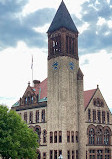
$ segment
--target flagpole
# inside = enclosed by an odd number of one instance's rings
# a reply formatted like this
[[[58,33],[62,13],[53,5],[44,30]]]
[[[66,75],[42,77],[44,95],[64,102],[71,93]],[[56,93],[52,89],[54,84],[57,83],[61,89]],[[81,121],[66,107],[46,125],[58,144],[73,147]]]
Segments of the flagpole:
[[[32,87],[33,85],[33,54],[32,57],[32,62],[31,66],[32,72]]]

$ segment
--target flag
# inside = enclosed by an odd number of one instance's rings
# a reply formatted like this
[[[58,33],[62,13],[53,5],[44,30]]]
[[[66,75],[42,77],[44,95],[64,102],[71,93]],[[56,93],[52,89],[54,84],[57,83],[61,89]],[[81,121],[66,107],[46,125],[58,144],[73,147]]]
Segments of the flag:
[[[31,69],[33,69],[33,55],[32,58]]]

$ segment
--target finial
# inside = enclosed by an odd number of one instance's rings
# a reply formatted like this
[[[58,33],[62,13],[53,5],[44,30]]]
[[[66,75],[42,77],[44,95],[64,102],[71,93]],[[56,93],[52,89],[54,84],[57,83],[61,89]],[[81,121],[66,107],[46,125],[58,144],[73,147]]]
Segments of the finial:
[[[97,83],[97,88],[98,90],[99,86]]]
[[[30,80],[28,83],[28,86],[30,86]]]

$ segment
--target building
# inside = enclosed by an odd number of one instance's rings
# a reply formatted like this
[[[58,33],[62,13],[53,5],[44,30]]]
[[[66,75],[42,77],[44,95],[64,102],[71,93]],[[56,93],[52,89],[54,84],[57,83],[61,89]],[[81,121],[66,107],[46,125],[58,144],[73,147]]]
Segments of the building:
[[[63,1],[62,1],[52,22],[48,30],[48,78],[41,82],[38,80],[33,80],[34,84],[32,87],[28,82],[28,86],[23,96],[17,103],[12,106],[12,109],[16,110],[26,122],[28,126],[32,128],[38,133],[40,146],[37,151],[39,155],[39,159],[57,159],[60,155],[60,159],[63,155],[63,159],[111,159],[112,141],[111,142],[112,128],[112,119],[110,111],[102,95],[98,86],[96,89],[85,91],[83,89],[83,74],[79,66],[78,47],[78,31]]]

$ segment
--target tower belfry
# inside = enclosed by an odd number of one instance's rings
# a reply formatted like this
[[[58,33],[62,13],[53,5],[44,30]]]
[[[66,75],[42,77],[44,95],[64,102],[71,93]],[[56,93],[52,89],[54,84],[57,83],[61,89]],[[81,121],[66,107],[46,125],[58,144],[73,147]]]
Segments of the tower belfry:
[[[82,156],[85,156],[85,148],[82,142],[82,138],[83,134],[81,130],[84,132],[84,125],[82,122],[84,121],[83,116],[84,118],[83,95],[83,75],[79,67],[78,46],[78,31],[66,7],[64,2],[62,1],[50,26],[47,33],[48,33],[48,98],[47,115],[48,119],[47,124],[48,136],[47,134],[48,140],[48,150],[49,150],[48,154],[51,156],[53,152],[54,159],[59,157],[60,153],[65,159],[69,156],[71,152],[75,154],[76,151],[80,159],[86,159]],[[75,137],[79,138],[77,144],[75,141],[74,143]]]
[[[47,33],[48,33],[48,42],[49,40],[48,52],[49,54],[48,59],[50,59],[54,57],[61,56],[66,56],[75,57],[73,58],[78,59],[78,31],[67,9],[64,2],[62,1],[50,26]]]

